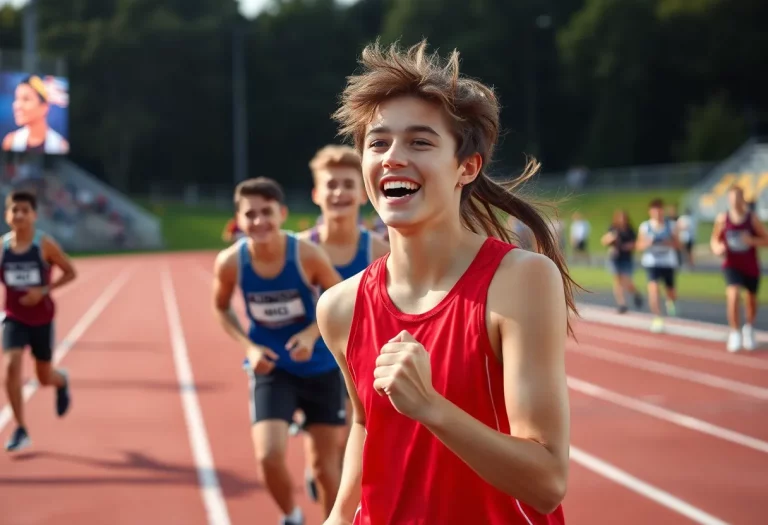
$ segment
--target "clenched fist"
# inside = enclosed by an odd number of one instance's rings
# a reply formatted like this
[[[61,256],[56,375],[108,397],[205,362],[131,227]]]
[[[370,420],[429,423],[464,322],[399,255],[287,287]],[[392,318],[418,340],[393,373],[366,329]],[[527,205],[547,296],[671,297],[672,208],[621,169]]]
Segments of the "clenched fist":
[[[430,357],[425,348],[406,331],[402,331],[382,347],[376,360],[374,374],[374,389],[381,395],[387,395],[394,408],[400,413],[414,420],[423,421],[429,413],[439,395],[433,388],[432,379]]]

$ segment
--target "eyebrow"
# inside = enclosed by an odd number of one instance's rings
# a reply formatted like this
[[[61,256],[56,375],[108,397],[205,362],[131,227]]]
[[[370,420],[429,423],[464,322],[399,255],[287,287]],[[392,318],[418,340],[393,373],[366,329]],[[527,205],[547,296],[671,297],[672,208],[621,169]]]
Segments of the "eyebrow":
[[[409,126],[404,130],[409,133],[415,133],[422,132],[432,134],[440,138],[440,134],[435,131],[434,129],[429,126],[423,125],[412,125],[414,126]],[[384,134],[392,132],[390,128],[385,126],[377,126],[368,131],[366,137],[376,134]]]

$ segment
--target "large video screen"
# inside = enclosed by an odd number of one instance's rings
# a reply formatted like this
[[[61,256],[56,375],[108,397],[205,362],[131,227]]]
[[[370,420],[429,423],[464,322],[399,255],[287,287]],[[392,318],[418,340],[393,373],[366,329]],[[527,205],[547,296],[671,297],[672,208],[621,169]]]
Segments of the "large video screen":
[[[6,151],[61,155],[69,153],[68,121],[69,89],[68,78],[46,75],[33,75],[21,72],[0,72],[0,149]]]

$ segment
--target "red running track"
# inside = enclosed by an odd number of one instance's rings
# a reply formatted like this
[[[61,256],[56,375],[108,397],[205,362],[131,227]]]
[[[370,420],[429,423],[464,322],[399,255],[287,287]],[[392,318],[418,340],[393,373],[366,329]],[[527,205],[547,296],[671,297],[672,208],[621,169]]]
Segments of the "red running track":
[[[71,372],[73,408],[64,420],[55,417],[53,392],[49,389],[35,390],[25,405],[33,446],[16,455],[0,454],[0,523],[4,525],[58,525],[64,521],[84,525],[154,524],[217,525],[278,524],[278,512],[259,481],[249,433],[247,378],[241,368],[242,353],[218,327],[210,312],[212,253],[113,257],[76,260],[81,279],[58,294],[57,337],[62,365]],[[567,366],[571,389],[572,461],[568,495],[564,504],[569,525],[646,525],[650,523],[754,524],[765,523],[759,505],[768,482],[768,355],[729,355],[720,344],[583,322],[577,328],[578,343],[568,343]],[[307,499],[302,485],[302,440],[292,437],[288,453],[298,499],[312,525],[322,524],[317,506]],[[0,440],[5,442],[12,428],[4,391],[0,396]],[[31,377],[31,360],[25,361],[25,375]]]

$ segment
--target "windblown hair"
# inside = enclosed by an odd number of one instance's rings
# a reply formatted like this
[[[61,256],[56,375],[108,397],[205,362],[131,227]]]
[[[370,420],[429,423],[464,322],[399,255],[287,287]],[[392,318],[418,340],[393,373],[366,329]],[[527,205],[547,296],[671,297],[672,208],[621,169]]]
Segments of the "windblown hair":
[[[362,154],[366,126],[371,122],[379,105],[389,99],[402,96],[415,96],[438,105],[444,110],[457,143],[456,157],[460,163],[475,153],[481,155],[483,168],[475,180],[462,188],[460,212],[462,222],[470,231],[496,237],[507,242],[512,242],[513,234],[505,223],[504,215],[511,215],[529,227],[535,237],[537,250],[551,259],[558,267],[562,277],[567,305],[570,313],[577,314],[573,294],[574,282],[570,276],[551,223],[532,203],[518,195],[519,187],[538,173],[541,164],[530,158],[522,174],[514,180],[502,182],[492,179],[485,173],[500,133],[500,105],[492,89],[477,81],[459,75],[459,52],[454,50],[447,60],[442,60],[437,53],[428,54],[426,40],[403,51],[397,43],[385,48],[377,41],[363,50],[360,62],[363,70],[348,78],[346,87],[341,96],[341,105],[333,115],[340,125],[340,133],[351,138],[358,152]],[[569,319],[568,332],[574,333]]]
[[[327,145],[319,150],[308,164],[314,176],[320,170],[338,167],[350,167],[362,173],[361,161],[359,153],[354,149],[346,145]]]

